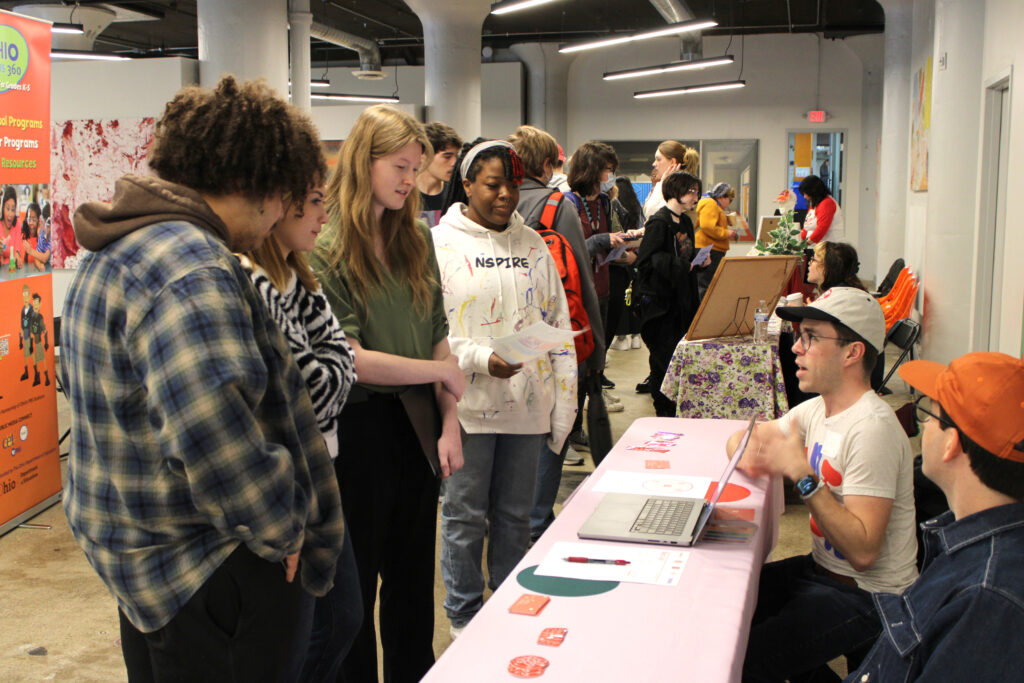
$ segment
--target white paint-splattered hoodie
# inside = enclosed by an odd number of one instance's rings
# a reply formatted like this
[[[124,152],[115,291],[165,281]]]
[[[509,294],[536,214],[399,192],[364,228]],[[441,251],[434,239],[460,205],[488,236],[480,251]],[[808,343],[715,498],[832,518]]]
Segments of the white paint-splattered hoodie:
[[[467,377],[467,388],[458,405],[460,421],[468,433],[549,434],[548,446],[559,453],[576,415],[577,366],[573,342],[525,363],[521,371],[509,379],[492,378],[488,371],[492,340],[513,333],[541,320],[559,329],[570,329],[568,307],[556,266],[543,239],[514,212],[506,230],[496,233],[466,218],[466,205],[459,203],[452,206],[432,232],[441,278],[441,283],[450,330],[449,343]]]

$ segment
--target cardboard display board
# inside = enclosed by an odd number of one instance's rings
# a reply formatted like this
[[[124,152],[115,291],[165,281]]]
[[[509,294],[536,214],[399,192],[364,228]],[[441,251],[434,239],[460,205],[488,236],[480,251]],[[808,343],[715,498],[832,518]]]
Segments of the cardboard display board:
[[[686,335],[688,341],[720,337],[753,334],[754,314],[760,300],[764,300],[771,309],[776,304],[801,257],[793,255],[774,256],[726,257],[721,261]]]
[[[757,239],[767,245],[771,240],[769,233],[779,227],[782,216],[764,216],[760,218],[760,224]]]

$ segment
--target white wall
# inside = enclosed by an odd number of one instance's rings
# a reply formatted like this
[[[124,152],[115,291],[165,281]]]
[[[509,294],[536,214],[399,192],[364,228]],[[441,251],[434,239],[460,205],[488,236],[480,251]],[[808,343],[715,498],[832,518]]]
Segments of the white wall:
[[[753,35],[745,37],[743,75],[748,84],[744,89],[642,100],[632,98],[633,91],[735,79],[740,71],[741,38],[734,38],[729,52],[737,57],[735,65],[686,74],[604,82],[600,77],[606,71],[678,60],[678,39],[670,38],[648,41],[623,48],[580,53],[571,66],[569,78],[568,151],[587,139],[634,139],[638,140],[755,138],[760,141],[756,217],[773,213],[772,199],[786,186],[788,130],[845,130],[846,135],[845,203],[843,207],[848,240],[857,245],[860,228],[858,189],[861,159],[861,88],[863,67],[856,55],[839,41],[821,41],[821,88],[817,95],[818,36],[808,34],[792,35]],[[704,55],[708,57],[724,53],[728,38],[705,38]],[[805,114],[817,105],[831,116],[824,125],[810,125]]]
[[[1017,357],[1023,355],[1022,330],[1024,326],[1024,225],[1017,212],[1018,203],[1024,195],[1024,83],[1021,72],[1024,67],[1024,6],[1020,0],[988,0],[986,4],[981,82],[975,96],[980,97],[984,84],[1009,70],[1013,71],[1010,89],[1010,97],[1009,156],[1007,170],[1007,233],[1003,255],[1003,285],[1001,299],[1001,320],[998,340],[992,340],[992,348]]]
[[[505,137],[523,123],[523,65],[518,62],[482,64],[482,136],[494,138]],[[352,68],[332,68],[326,72],[332,86],[328,88],[314,88],[313,92],[323,91],[379,95],[392,95],[397,89],[402,105],[409,105],[418,119],[425,105],[425,68],[421,66],[384,66],[386,78],[376,81],[360,80],[351,75]],[[332,105],[313,100],[314,119],[324,139],[344,139],[362,106]],[[324,72],[314,68],[312,74],[314,78],[321,78]],[[337,110],[337,115],[319,112],[320,109]],[[428,110],[422,120],[429,121],[434,120]]]
[[[131,118],[161,115],[165,105],[181,87],[198,83],[197,61],[177,57],[115,62],[53,61],[51,72],[51,120]]]
[[[914,192],[909,189],[910,176],[908,171],[907,182],[906,223],[903,259],[916,270],[925,270],[925,249],[929,196],[928,192]],[[934,0],[915,0],[913,8],[913,27],[910,62],[911,78],[916,78],[918,70],[926,67],[928,60],[933,58],[934,29],[935,25],[934,8]],[[907,111],[905,122],[907,130],[911,130],[913,109]],[[938,170],[935,164],[929,161],[929,175],[934,170]],[[930,147],[943,143],[933,137]],[[933,89],[935,65],[933,60]],[[880,268],[888,267],[888,264],[880,264]]]

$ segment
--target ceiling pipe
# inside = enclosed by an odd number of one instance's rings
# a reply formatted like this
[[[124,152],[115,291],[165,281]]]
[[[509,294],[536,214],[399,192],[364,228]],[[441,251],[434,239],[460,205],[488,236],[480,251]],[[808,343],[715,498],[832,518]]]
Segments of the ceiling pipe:
[[[650,0],[651,5],[656,9],[666,22],[670,24],[695,20],[695,16],[686,3],[681,0]],[[680,36],[680,60],[685,61],[691,61],[703,58],[702,37],[700,33],[688,34]]]
[[[356,51],[359,56],[360,68],[352,73],[358,78],[368,80],[377,80],[386,77],[382,67],[380,52],[378,46],[375,41],[348,33],[314,21],[310,28],[310,34],[315,38]]]

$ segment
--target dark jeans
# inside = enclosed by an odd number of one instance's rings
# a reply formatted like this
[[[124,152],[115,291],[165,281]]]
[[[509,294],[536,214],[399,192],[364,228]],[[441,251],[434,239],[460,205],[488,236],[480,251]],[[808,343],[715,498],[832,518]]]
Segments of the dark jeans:
[[[811,555],[793,557],[765,565],[761,572],[757,605],[752,622],[744,666],[743,681],[839,681],[838,677],[827,667],[827,662],[844,654],[856,652],[872,644],[881,632],[881,625],[869,592],[817,573]]]
[[[338,559],[334,585],[327,595],[316,599],[313,618],[313,625],[308,649],[300,678],[303,683],[332,682],[336,680],[341,663],[347,654],[361,627],[363,615],[358,574],[350,534],[346,533],[341,554]]]
[[[615,335],[620,332],[620,321],[630,313],[625,304],[625,293],[630,281],[630,267],[611,265],[609,269],[610,277],[610,294],[608,300],[608,308],[607,321],[605,325],[605,336],[606,348],[610,345]]]
[[[374,618],[378,574],[380,578],[380,624],[385,682],[419,681],[433,664],[435,541],[439,483],[431,471],[400,400],[376,394],[368,401],[347,404],[340,417],[341,451],[335,463],[348,533],[351,537],[361,588],[363,612],[363,625],[342,665],[343,680],[355,683],[377,680],[377,651]]]
[[[236,549],[165,626],[150,633],[140,632],[119,609],[121,644],[130,683],[170,682],[297,681],[310,634],[314,597],[301,588],[298,577],[291,583],[286,583],[283,564],[262,560],[243,544]]]

